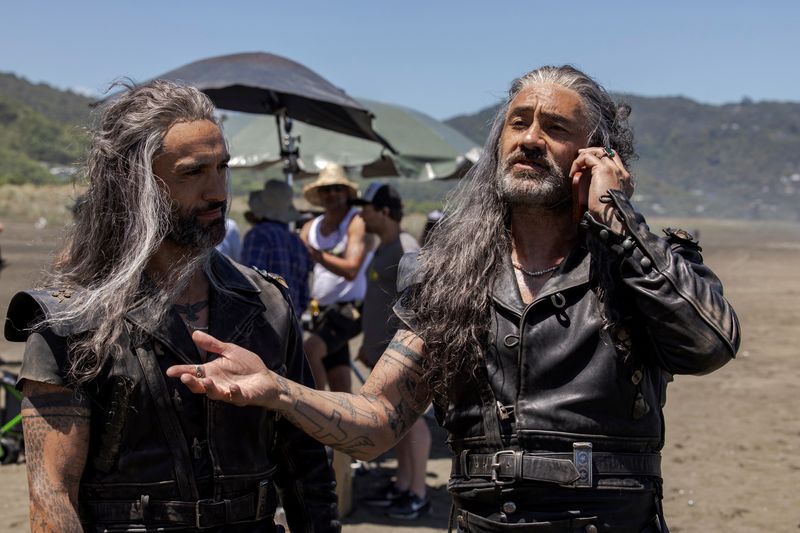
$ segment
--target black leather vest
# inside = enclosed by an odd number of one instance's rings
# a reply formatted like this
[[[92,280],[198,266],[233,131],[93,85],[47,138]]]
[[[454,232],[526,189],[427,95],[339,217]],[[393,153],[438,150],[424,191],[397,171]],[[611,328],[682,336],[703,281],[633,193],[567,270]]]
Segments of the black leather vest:
[[[269,519],[274,513],[277,500],[273,479],[279,467],[287,470],[286,457],[275,451],[292,445],[298,453],[297,461],[316,462],[317,481],[328,488],[334,502],[333,480],[322,445],[296,431],[284,420],[276,423],[274,413],[257,407],[238,407],[191,393],[180,381],[166,376],[164,371],[171,365],[199,362],[199,356],[183,321],[172,309],[157,331],[144,331],[136,308],[127,314],[129,337],[120,341],[124,348],[124,355],[111,361],[101,376],[85,390],[92,402],[89,458],[80,483],[81,518],[88,524],[124,521],[119,509],[103,502],[131,502],[131,524],[147,520],[147,502],[212,502],[239,501],[240,511],[227,511],[231,522]],[[302,349],[302,338],[283,290],[273,278],[234,264],[215,254],[210,275],[210,334],[223,341],[235,343],[262,356],[266,365],[277,373],[301,382],[310,380]],[[16,295],[10,306],[6,337],[26,335],[25,327],[32,322],[35,314],[63,304],[63,294],[40,291],[30,291]],[[52,349],[66,350],[65,338],[47,330],[43,333]],[[178,513],[167,506],[150,521],[158,524],[160,513]],[[335,518],[335,504],[327,505],[326,513]],[[80,334],[81,328],[72,328],[68,335]],[[218,512],[210,507],[205,515]],[[309,523],[324,516],[305,519]],[[186,530],[187,525],[174,526]]]

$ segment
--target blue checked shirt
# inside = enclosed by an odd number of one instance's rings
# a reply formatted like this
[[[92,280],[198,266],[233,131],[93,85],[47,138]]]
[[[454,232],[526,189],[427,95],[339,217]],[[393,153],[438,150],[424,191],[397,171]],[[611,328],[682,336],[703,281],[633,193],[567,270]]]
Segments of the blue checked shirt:
[[[266,221],[256,224],[245,236],[241,256],[241,263],[247,266],[253,266],[281,276],[287,281],[295,312],[298,318],[306,308],[309,302],[309,273],[314,268],[304,244],[298,236],[290,231],[287,224],[271,221]]]

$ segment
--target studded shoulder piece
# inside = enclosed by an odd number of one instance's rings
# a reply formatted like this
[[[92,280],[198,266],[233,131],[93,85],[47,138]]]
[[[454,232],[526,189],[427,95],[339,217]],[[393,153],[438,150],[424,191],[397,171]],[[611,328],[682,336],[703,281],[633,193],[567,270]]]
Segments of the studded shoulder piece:
[[[33,289],[16,293],[10,303],[8,308],[4,332],[6,339],[13,342],[24,342],[35,328],[37,324],[64,310],[79,294],[70,289]],[[74,322],[51,327],[57,335],[64,337],[84,332],[91,329],[91,324]]]

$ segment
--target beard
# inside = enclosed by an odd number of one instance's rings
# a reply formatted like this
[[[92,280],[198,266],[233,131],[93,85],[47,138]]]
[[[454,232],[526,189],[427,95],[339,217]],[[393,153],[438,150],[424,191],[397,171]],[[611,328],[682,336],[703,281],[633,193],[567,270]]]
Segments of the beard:
[[[509,204],[551,210],[570,209],[572,196],[571,182],[567,177],[567,172],[558,166],[551,156],[542,152],[525,150],[513,152],[498,164],[497,176],[503,200]],[[541,167],[514,171],[513,166],[519,162],[533,162]]]
[[[215,202],[199,208],[194,209],[187,213],[181,211],[179,207],[174,205],[170,222],[170,230],[166,238],[174,243],[187,248],[199,250],[209,250],[221,242],[225,235],[226,204],[222,202]],[[209,211],[217,208],[221,209],[221,216],[207,224],[201,223],[197,218],[199,213]]]

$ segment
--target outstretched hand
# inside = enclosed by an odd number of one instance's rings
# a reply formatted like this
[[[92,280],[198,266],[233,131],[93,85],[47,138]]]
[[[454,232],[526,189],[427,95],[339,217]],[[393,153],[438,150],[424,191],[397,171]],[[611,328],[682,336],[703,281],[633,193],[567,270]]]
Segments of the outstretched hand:
[[[259,356],[237,345],[222,342],[212,336],[200,331],[194,331],[191,338],[199,348],[216,357],[207,363],[196,365],[176,365],[166,369],[167,376],[180,379],[192,392],[207,395],[210,399],[224,401],[238,406],[249,405],[258,405],[267,407],[272,399],[277,398],[278,392],[273,373],[269,370]]]

